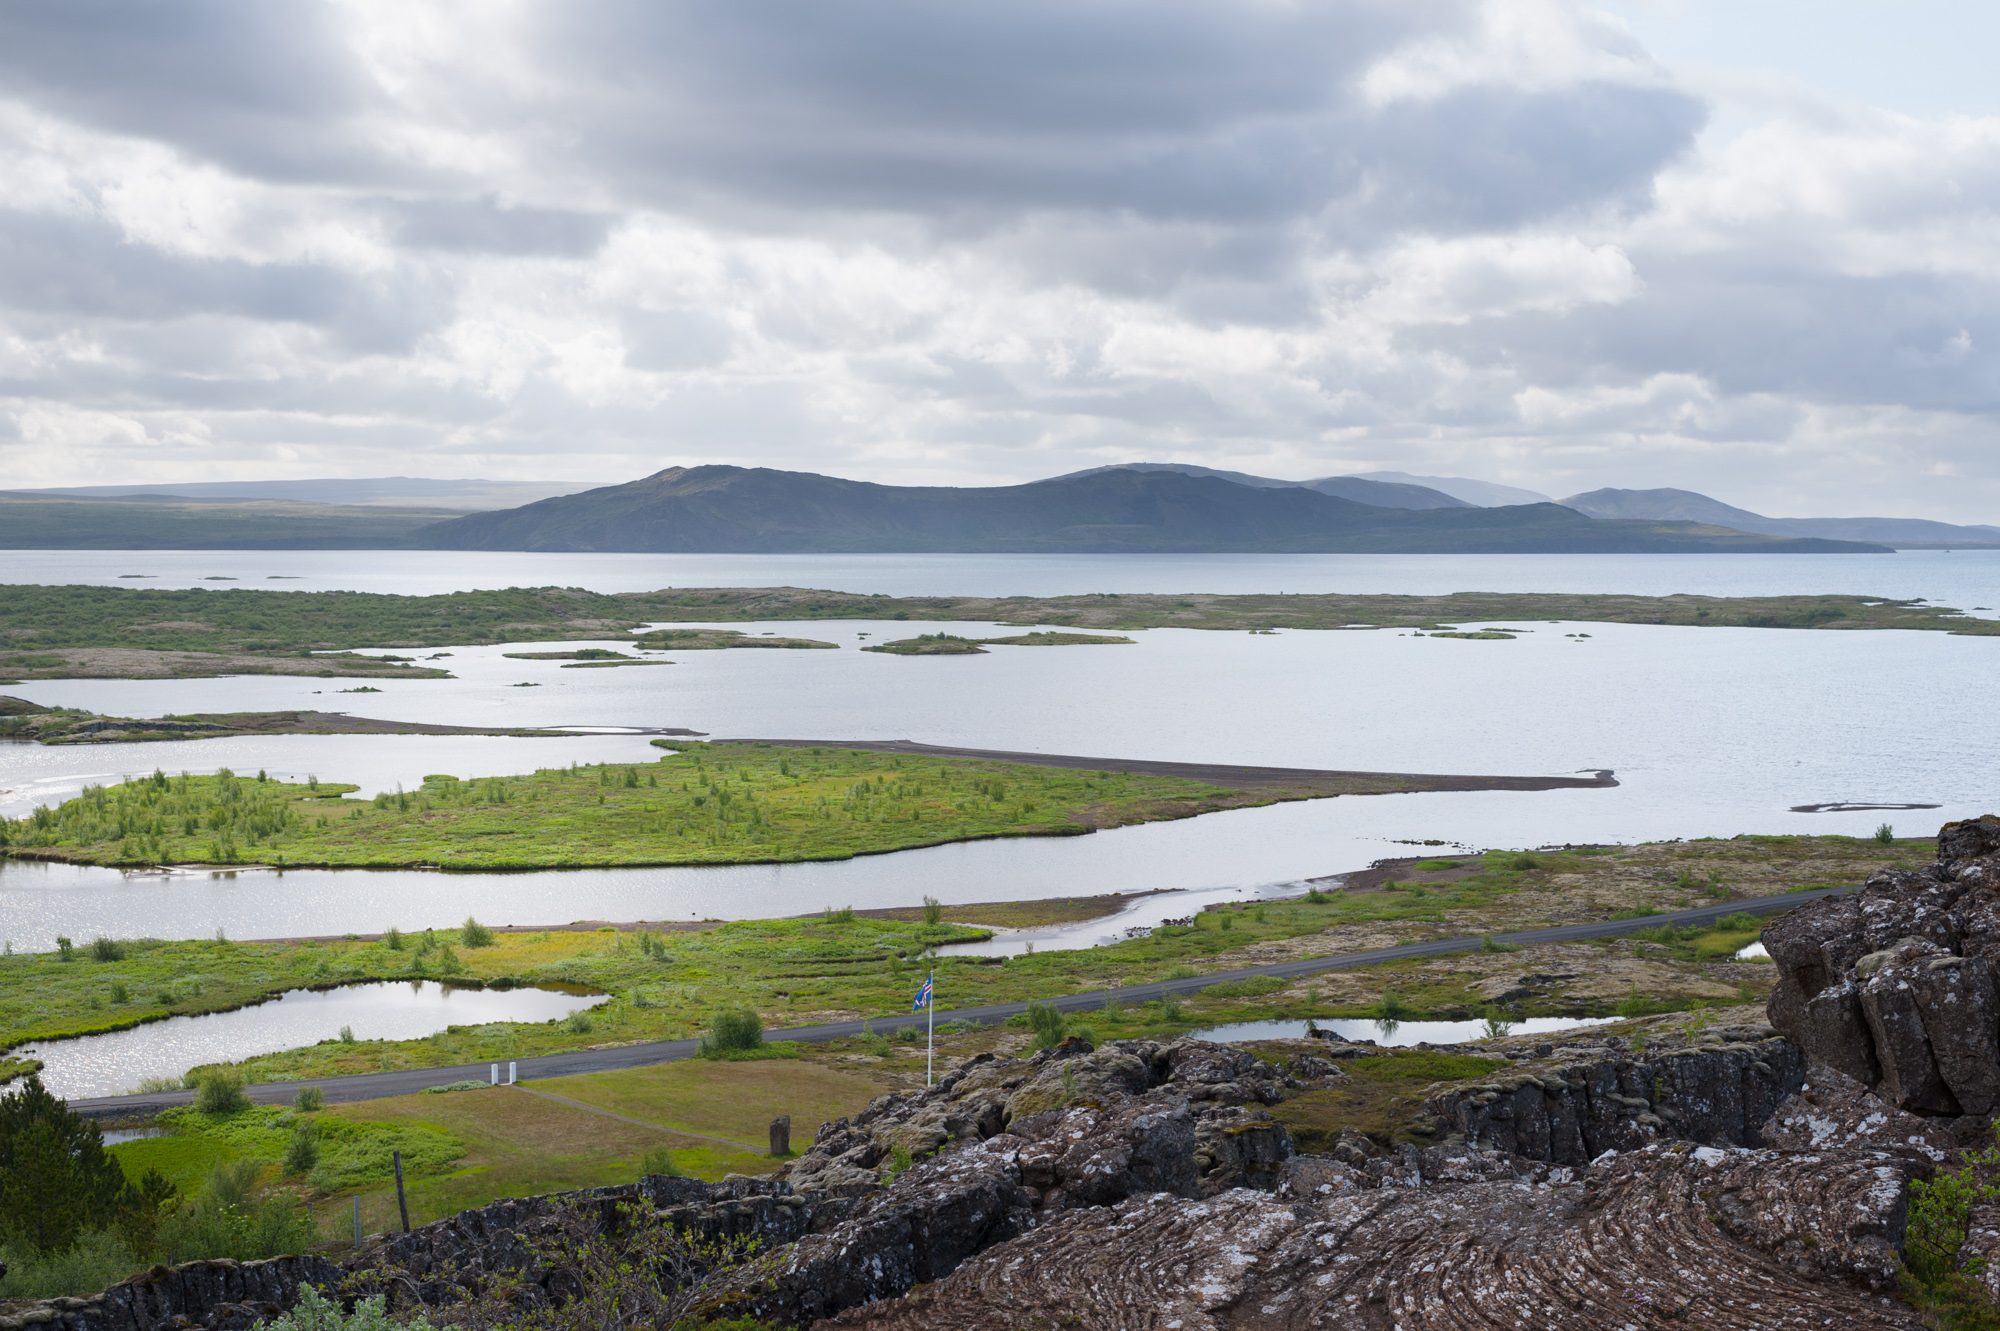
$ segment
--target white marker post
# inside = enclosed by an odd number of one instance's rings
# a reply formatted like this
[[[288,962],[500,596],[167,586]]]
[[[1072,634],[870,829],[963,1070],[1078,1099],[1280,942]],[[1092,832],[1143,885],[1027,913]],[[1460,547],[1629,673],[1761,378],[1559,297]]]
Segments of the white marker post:
[[[509,1086],[516,1084],[517,1078],[517,1062],[513,1060],[509,1060],[508,1083]]]
[[[496,1086],[500,1085],[499,1076],[499,1064],[497,1062],[490,1064],[490,1084]]]

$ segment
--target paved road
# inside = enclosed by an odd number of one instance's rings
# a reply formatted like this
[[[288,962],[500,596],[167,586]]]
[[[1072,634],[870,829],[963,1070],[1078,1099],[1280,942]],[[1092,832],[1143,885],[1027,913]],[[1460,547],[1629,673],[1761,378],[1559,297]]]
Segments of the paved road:
[[[1189,995],[1217,983],[1264,977],[1287,979],[1405,959],[1432,957],[1479,949],[1483,936],[1464,936],[1218,971],[1182,978],[1054,997],[1046,1001],[1066,1013],[1102,1009],[1111,996],[1126,1004]],[[1858,890],[1853,887],[1836,887],[1724,902],[1654,916],[1574,924],[1492,935],[1495,942],[1526,945],[1607,938],[1662,925],[1709,924],[1730,913],[1777,914],[1802,904]],[[302,1086],[320,1087],[329,1101],[357,1101],[417,1093],[431,1086],[462,1080],[488,1080],[489,1063],[254,1085],[246,1089],[253,1101],[288,1103]],[[539,1079],[654,1065],[689,1058],[697,1052],[696,1040],[685,1039],[559,1053],[518,1060],[519,1077]],[[84,1115],[108,1118],[143,1117],[192,1100],[188,1091],[75,1100],[70,1106]],[[767,1031],[767,1039],[819,1042],[863,1035],[863,1021],[844,1021]],[[939,1024],[960,1021],[995,1025],[1027,1010],[1025,1001],[938,1011]],[[906,1026],[921,1027],[924,1017],[914,1014],[867,1019],[867,1028],[884,1034]]]

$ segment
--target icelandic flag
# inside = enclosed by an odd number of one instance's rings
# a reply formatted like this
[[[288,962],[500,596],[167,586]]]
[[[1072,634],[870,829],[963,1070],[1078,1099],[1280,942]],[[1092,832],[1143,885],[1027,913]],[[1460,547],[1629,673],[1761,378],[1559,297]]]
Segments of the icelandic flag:
[[[934,974],[927,974],[925,981],[914,997],[911,1011],[922,1011],[930,1005],[933,994],[933,988]]]

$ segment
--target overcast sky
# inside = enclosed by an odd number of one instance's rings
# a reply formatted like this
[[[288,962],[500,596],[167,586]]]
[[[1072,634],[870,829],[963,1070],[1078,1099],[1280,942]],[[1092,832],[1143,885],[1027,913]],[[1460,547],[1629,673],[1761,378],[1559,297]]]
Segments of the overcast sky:
[[[70,0],[0,6],[0,485],[389,474],[622,480],[677,463],[733,461],[908,483],[1004,483],[1119,460],[1181,460],[1296,477],[1379,468],[1485,477],[1562,495],[1603,485],[1687,487],[1778,515],[1890,513],[2000,522],[2000,81],[2000,6],[1976,0],[805,0],[145,3]]]

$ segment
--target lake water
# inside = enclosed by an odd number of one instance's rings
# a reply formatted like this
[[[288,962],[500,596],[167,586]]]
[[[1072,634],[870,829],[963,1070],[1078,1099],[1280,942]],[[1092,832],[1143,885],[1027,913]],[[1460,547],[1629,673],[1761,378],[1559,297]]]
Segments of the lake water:
[[[1190,1032],[1191,1037],[1217,1042],[1308,1038],[1309,1024],[1344,1040],[1369,1041],[1387,1047],[1407,1047],[1419,1044],[1454,1044],[1486,1039],[1496,1035],[1511,1036],[1550,1034],[1608,1024],[1620,1018],[1553,1017],[1520,1019],[1501,1023],[1494,1031],[1482,1020],[1451,1021],[1419,1020],[1397,1022],[1368,1019],[1274,1020],[1226,1024]]]
[[[253,938],[454,924],[471,912],[490,923],[753,917],[855,907],[1178,889],[1237,896],[1357,867],[1429,839],[1482,847],[1778,832],[1868,833],[1886,817],[1907,833],[1989,810],[1993,794],[1959,705],[1990,690],[2000,641],[1929,633],[1816,632],[1539,623],[1513,642],[1450,641],[1393,631],[1248,634],[1155,629],[1122,647],[997,649],[976,658],[898,658],[856,651],[862,643],[939,628],[977,634],[981,626],[839,621],[732,626],[835,640],[843,650],[668,652],[675,665],[643,670],[562,670],[556,662],[506,660],[500,646],[447,648],[455,680],[384,681],[379,694],[339,695],[344,682],[265,676],[215,680],[33,682],[4,690],[37,701],[126,715],[313,707],[464,725],[683,726],[721,737],[908,738],[948,745],[1129,757],[1380,770],[1536,774],[1615,768],[1618,789],[1347,798],[1233,812],[1076,838],[980,842],[827,864],[500,874],[290,871],[138,876],[67,866],[0,864],[0,933],[17,947],[48,948],[57,934]],[[1968,606],[2000,602],[2000,555],[1567,557],[934,557],[508,556],[245,553],[5,552],[6,578],[103,579],[144,567],[171,581],[209,572],[307,570],[309,584],[405,590],[526,582],[611,586],[780,582],[894,591],[1481,589],[1749,592],[1822,589],[1913,596]],[[369,793],[445,771],[464,776],[657,755],[642,736],[597,734],[564,738],[294,736],[117,746],[0,746],[0,811],[12,815],[121,774],[230,768],[357,782]],[[1932,812],[1794,814],[1790,806],[1834,801],[1938,803]],[[1186,898],[1149,898],[1115,927],[1188,912]]]
[[[326,551],[0,551],[0,583],[21,583],[363,591],[427,594],[463,589],[558,585],[610,592],[697,586],[791,586],[895,595],[1058,595],[1097,592],[1325,592],[1439,594],[1457,591],[1619,592],[1650,595],[1680,592],[1731,595],[1846,593],[1926,599],[1966,609],[2000,604],[2000,551],[1905,551],[1890,555],[1547,555],[1201,554],[1093,555],[878,554],[874,555],[556,554],[513,552]]]
[[[355,983],[327,990],[290,990],[264,1003],[220,1013],[174,1017],[123,1030],[29,1045],[13,1052],[42,1059],[41,1079],[52,1093],[67,1099],[124,1093],[149,1078],[178,1078],[196,1067],[335,1040],[346,1026],[357,1040],[417,1039],[453,1027],[505,1022],[536,1023],[559,1019],[606,1001],[603,996],[529,988],[502,990],[451,986],[432,981]]]

